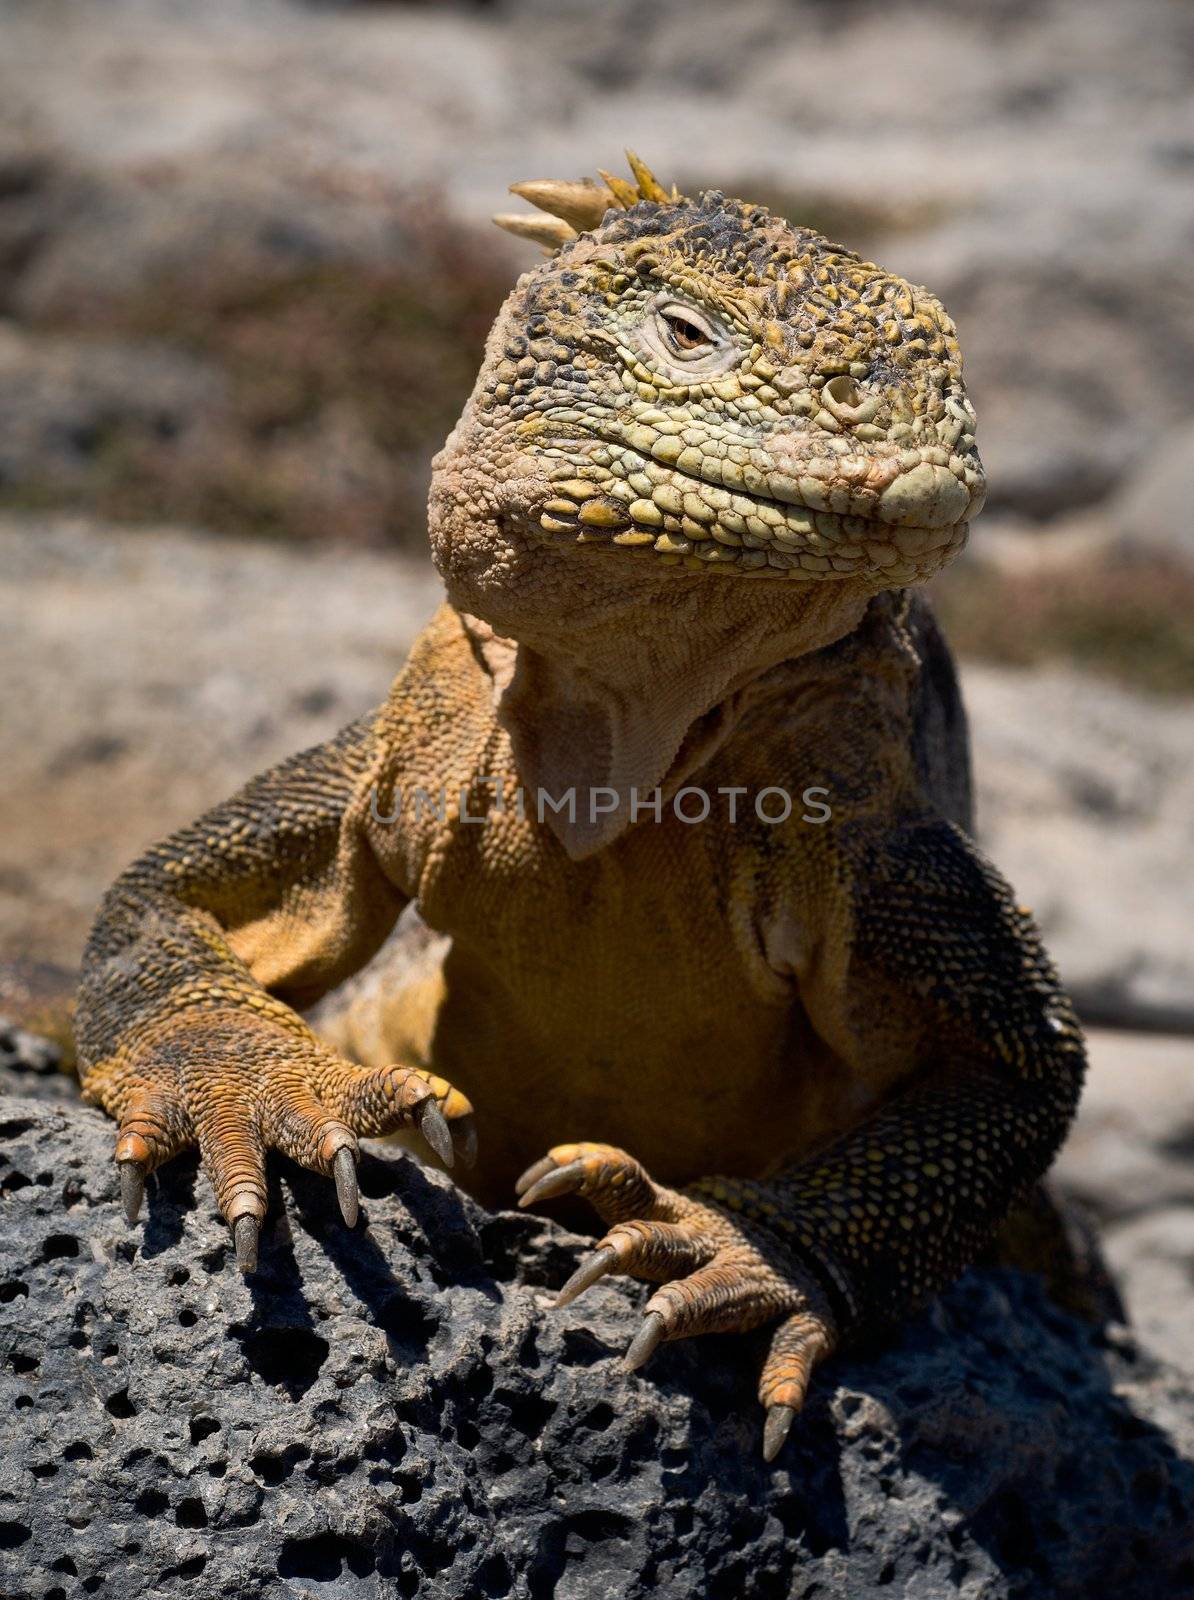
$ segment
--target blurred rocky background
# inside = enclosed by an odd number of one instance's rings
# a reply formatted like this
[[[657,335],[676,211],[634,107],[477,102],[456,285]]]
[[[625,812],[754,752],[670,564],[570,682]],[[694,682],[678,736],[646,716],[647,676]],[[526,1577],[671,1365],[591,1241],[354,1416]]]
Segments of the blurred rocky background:
[[[328,733],[378,699],[437,592],[423,549],[428,463],[468,393],[487,326],[515,271],[536,257],[486,224],[512,180],[616,168],[628,143],[683,187],[716,186],[766,202],[939,292],[958,322],[993,495],[966,554],[936,585],[962,664],[974,728],[982,838],[1037,915],[1094,1032],[1091,1090],[1061,1176],[1101,1214],[1132,1313],[1162,1351],[1194,1368],[1188,1309],[1194,1267],[1194,524],[1194,7],[1176,0],[904,0],[493,0],[488,4],[298,4],[291,0],[0,0],[0,953],[75,964],[97,895],[125,859],[273,760]]]

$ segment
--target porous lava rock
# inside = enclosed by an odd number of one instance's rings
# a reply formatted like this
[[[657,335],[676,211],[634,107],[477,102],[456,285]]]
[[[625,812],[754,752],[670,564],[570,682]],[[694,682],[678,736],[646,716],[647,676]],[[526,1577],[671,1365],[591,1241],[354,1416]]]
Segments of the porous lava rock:
[[[764,1465],[754,1387],[763,1336],[696,1340],[662,1348],[642,1373],[623,1376],[617,1362],[636,1325],[639,1288],[602,1284],[565,1312],[549,1305],[584,1243],[547,1219],[481,1211],[442,1177],[387,1148],[362,1159],[363,1225],[345,1230],[326,1180],[279,1165],[257,1274],[246,1282],[234,1269],[228,1235],[194,1162],[180,1159],[151,1182],[144,1226],[130,1231],[118,1205],[110,1125],[96,1110],[0,1094],[0,1419],[0,1592],[10,1600],[65,1600],[69,1596],[268,1596],[522,1600],[795,1600],[799,1597],[1138,1597],[1194,1593],[1192,1397],[1188,1382],[1142,1353],[1125,1329],[1097,1331],[1054,1308],[1034,1278],[1008,1271],[972,1272],[899,1334],[829,1364],[778,1463]]]

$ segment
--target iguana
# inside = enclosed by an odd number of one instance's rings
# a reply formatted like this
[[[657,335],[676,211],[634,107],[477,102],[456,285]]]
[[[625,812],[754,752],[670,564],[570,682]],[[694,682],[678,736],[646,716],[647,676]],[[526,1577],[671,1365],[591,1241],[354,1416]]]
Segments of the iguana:
[[[84,1094],[119,1121],[115,1152],[129,1221],[137,1219],[147,1173],[196,1144],[245,1271],[254,1270],[271,1147],[334,1179],[346,1223],[356,1222],[358,1138],[417,1131],[444,1165],[477,1159],[462,1181],[486,1203],[518,1190],[522,1206],[571,1192],[589,1200],[609,1229],[558,1296],[563,1305],[607,1272],[657,1283],[624,1364],[637,1368],[664,1338],[776,1325],[760,1383],[767,1459],[780,1449],[816,1364],[862,1326],[902,1316],[976,1257],[1012,1203],[1048,1166],[1074,1112],[1085,1064],[1080,1031],[1029,917],[971,840],[966,733],[951,661],[918,585],[960,549],[985,491],[954,326],[935,297],[768,210],[712,191],[681,197],[631,156],[632,177],[512,186],[541,211],[501,220],[552,253],[520,278],[492,328],[475,390],[433,468],[429,539],[449,598],[417,642],[381,709],[271,771],[131,865],[104,897],[86,952],[76,1020]]]

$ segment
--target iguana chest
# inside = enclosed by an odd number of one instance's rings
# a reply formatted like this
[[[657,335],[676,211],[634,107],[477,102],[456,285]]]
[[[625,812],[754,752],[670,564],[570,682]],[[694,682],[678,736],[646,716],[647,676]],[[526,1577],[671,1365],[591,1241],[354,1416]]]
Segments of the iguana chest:
[[[402,798],[403,872],[423,919],[442,936],[431,1005],[425,966],[417,978],[417,1002],[396,973],[387,1001],[398,1037],[416,1015],[426,1037],[415,1045],[420,1058],[467,1094],[476,1106],[482,1156],[472,1185],[484,1199],[506,1200],[514,1176],[553,1144],[574,1139],[604,1140],[632,1150],[661,1180],[682,1182],[710,1172],[758,1175],[852,1124],[871,1101],[871,1091],[819,1040],[807,1021],[796,980],[769,965],[758,918],[768,824],[740,808],[731,822],[729,799],[710,788],[707,817],[699,783],[681,804],[641,810],[638,822],[614,845],[587,859],[571,861],[541,817],[539,797],[480,782],[450,773],[444,787],[408,784]],[[500,769],[491,748],[484,763],[489,778]]]

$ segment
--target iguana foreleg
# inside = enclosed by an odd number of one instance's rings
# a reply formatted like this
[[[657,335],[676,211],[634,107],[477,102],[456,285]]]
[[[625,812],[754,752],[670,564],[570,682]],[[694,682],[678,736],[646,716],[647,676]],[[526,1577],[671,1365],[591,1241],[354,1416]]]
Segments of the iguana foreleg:
[[[453,1128],[461,1155],[471,1154],[471,1107],[463,1095],[431,1073],[405,1065],[358,1068],[321,1042],[297,1013],[370,958],[405,903],[374,857],[364,822],[370,781],[380,758],[369,718],[328,743],[293,758],[134,863],[106,896],[85,955],[78,1010],[78,1037],[84,1094],[119,1120],[115,1154],[130,1222],[139,1213],[146,1175],[186,1147],[198,1146],[221,1210],[233,1228],[238,1263],[251,1271],[266,1203],[265,1153],[274,1147],[307,1167],[335,1177],[341,1208],[350,1226],[357,1218],[357,1138],[416,1126],[446,1165],[453,1161]]]

